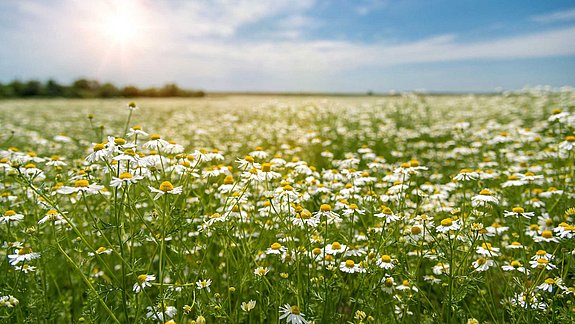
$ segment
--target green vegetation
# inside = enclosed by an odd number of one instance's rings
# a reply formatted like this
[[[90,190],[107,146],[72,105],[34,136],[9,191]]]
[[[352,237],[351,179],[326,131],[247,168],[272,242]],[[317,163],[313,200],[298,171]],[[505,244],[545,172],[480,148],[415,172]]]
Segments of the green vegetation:
[[[71,85],[63,85],[51,79],[45,82],[34,80],[24,82],[17,80],[4,84],[0,83],[0,98],[52,98],[56,97],[69,98],[103,98],[126,97],[130,98],[135,97],[203,97],[205,92],[197,90],[187,90],[179,88],[176,84],[172,83],[167,84],[160,88],[150,87],[152,88],[141,89],[134,86],[126,86],[122,88],[110,83],[101,83],[95,80],[81,79],[75,80]]]
[[[521,323],[571,323],[575,321],[575,104],[575,93],[532,91],[511,95],[434,97],[411,95],[381,98],[367,97],[208,97],[200,99],[141,99],[135,105],[125,100],[9,100],[0,102],[0,240],[0,321],[11,323],[65,322],[70,323]]]

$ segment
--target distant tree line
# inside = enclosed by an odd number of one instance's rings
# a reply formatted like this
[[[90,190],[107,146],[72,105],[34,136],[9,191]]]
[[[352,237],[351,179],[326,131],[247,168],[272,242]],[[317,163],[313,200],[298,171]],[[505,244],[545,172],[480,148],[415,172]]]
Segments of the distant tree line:
[[[49,98],[53,97],[72,98],[103,98],[126,97],[201,97],[205,96],[205,92],[198,90],[190,90],[182,89],[174,83],[169,83],[159,88],[153,87],[143,89],[133,86],[118,87],[111,83],[101,83],[95,80],[83,79],[78,79],[74,81],[69,85],[61,84],[54,80],[50,80],[43,82],[36,80],[23,81],[15,80],[9,83],[0,83],[0,98],[23,98],[40,97]]]

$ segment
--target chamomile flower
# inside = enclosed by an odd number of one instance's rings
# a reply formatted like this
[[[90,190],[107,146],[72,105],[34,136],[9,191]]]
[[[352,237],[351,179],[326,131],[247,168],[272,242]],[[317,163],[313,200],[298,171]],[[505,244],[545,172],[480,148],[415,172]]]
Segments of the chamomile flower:
[[[163,140],[159,134],[153,134],[151,135],[150,136],[149,141],[143,144],[143,147],[147,149],[154,150],[161,150],[170,143],[164,140]]]
[[[432,272],[436,275],[449,274],[450,267],[451,266],[447,263],[438,262],[432,269]]]
[[[260,267],[262,266],[258,267],[254,270],[254,274],[258,277],[263,277],[268,274],[269,270],[270,271],[269,267]]]
[[[507,261],[506,264],[502,266],[501,265],[502,270],[507,271],[518,271],[525,274],[529,274],[529,270],[524,267],[522,263],[516,260],[513,261],[509,263]]]
[[[460,221],[458,220],[452,220],[454,219],[448,217],[448,218],[441,220],[440,225],[436,227],[436,230],[441,233],[446,233],[450,231],[456,231],[460,229],[461,228]]]
[[[181,145],[176,143],[176,142],[172,140],[167,142],[169,143],[167,144],[163,147],[162,151],[168,154],[178,154],[183,152],[184,151],[184,147]]]
[[[304,228],[309,227],[314,228],[318,226],[320,222],[320,217],[317,215],[312,215],[312,213],[307,210],[304,210],[296,214],[292,221],[293,224],[302,228]]]
[[[398,290],[405,291],[409,291],[418,292],[419,290],[418,288],[413,285],[410,281],[406,279],[407,280],[403,280],[401,285],[399,285],[395,288]]]
[[[256,305],[256,301],[255,300],[251,300],[247,302],[242,302],[242,305],[241,303],[240,307],[244,312],[249,312],[254,309]]]
[[[104,143],[98,143],[93,145],[93,152],[88,155],[85,159],[87,162],[94,163],[100,161],[106,160],[106,159],[111,157],[112,156],[112,152],[111,152],[106,148],[106,144]]]
[[[262,147],[258,146],[259,147],[256,147],[254,151],[250,152],[249,155],[261,160],[261,159],[265,159],[268,157],[268,153],[265,152]]]
[[[149,319],[156,321],[164,322],[168,318],[172,318],[177,314],[177,310],[176,307],[172,306],[165,305],[163,306],[160,304],[155,307],[149,306],[145,309],[147,309],[146,317]]]
[[[36,267],[28,264],[24,264],[20,266],[14,266],[15,270],[20,271],[27,274],[30,272],[32,272],[36,271]]]
[[[471,198],[472,202],[472,205],[475,207],[481,206],[486,207],[484,206],[489,206],[492,204],[497,204],[499,203],[499,199],[493,195],[493,192],[488,189],[482,189],[479,194],[474,196]]]
[[[176,195],[181,194],[183,190],[182,186],[174,187],[171,182],[167,181],[165,181],[160,184],[159,189],[149,186],[148,187],[152,193],[156,193],[156,194],[153,199],[156,200],[165,194],[169,194]]]
[[[575,136],[571,135],[567,136],[566,136],[564,141],[559,144],[559,149],[563,151],[573,151],[573,149],[575,146]]]
[[[395,266],[395,264],[393,263],[397,262],[397,260],[386,254],[384,254],[376,261],[376,265],[381,268],[386,270],[390,270],[394,268]]]
[[[486,257],[481,257],[472,263],[472,265],[475,270],[476,271],[481,272],[486,271],[495,264],[493,260],[485,258]]]
[[[95,184],[90,184],[89,180],[83,179],[79,179],[74,182],[74,186],[63,186],[56,190],[57,193],[69,195],[79,193],[88,194],[93,195],[91,194],[96,194],[100,192],[100,190],[104,189],[104,186]]]
[[[238,164],[238,168],[241,170],[245,171],[253,169],[260,169],[261,165],[255,161],[253,157],[249,155],[248,155],[241,159],[237,159],[236,162]]]
[[[142,274],[137,277],[137,281],[136,282],[133,286],[133,292],[138,293],[142,290],[148,287],[152,286],[150,282],[151,282],[157,279],[154,275]]]
[[[40,254],[32,251],[32,249],[28,247],[23,247],[15,250],[13,255],[8,255],[9,260],[11,265],[14,266],[21,262],[28,262],[32,260],[36,259],[40,257]]]
[[[551,270],[556,269],[557,267],[547,259],[541,257],[534,260],[529,261],[531,268]]]
[[[477,248],[476,253],[479,254],[483,256],[498,256],[499,254],[500,249],[495,247],[492,247],[491,243],[483,242],[480,247],[479,245]]]
[[[505,210],[504,215],[506,217],[513,217],[517,218],[522,217],[529,219],[535,215],[535,213],[533,212],[525,212],[525,210],[521,207],[515,207],[510,211]]]
[[[313,214],[320,217],[326,217],[328,224],[335,223],[339,223],[343,220],[342,219],[338,214],[332,211],[332,207],[330,205],[326,204],[322,204],[319,211]]]
[[[198,290],[204,289],[208,292],[210,292],[210,286],[212,282],[213,281],[210,279],[205,280],[204,278],[203,280],[199,280],[196,282],[196,286]]]
[[[383,218],[385,219],[385,223],[388,224],[398,221],[400,218],[396,215],[394,213],[388,206],[381,206],[380,208],[381,212],[379,213],[374,214],[374,216],[379,218]]]
[[[543,283],[537,286],[536,289],[548,292],[553,292],[553,290],[557,288],[557,287],[565,289],[564,285],[563,287],[563,282],[561,278],[546,278]]]
[[[4,212],[4,213],[0,218],[0,224],[7,223],[17,223],[24,219],[24,215],[18,213],[13,210],[8,210]]]
[[[347,246],[336,241],[331,244],[327,245],[324,249],[326,254],[335,255],[345,252],[347,248]]]
[[[462,181],[460,182],[477,180],[479,177],[479,173],[473,170],[469,169],[462,169],[453,179],[457,181]]]
[[[11,295],[6,295],[8,296],[1,296],[0,299],[0,306],[11,308],[12,308],[18,305],[19,304],[19,300]]]
[[[394,278],[389,276],[385,276],[385,278],[381,280],[381,289],[388,294],[392,294],[395,289],[396,284],[395,283]]]
[[[559,243],[559,239],[558,238],[553,236],[553,232],[549,230],[543,230],[540,236],[536,236],[533,238],[535,242],[545,242],[549,243],[550,242],[555,243]]]
[[[361,266],[361,263],[356,263],[352,260],[351,259],[347,259],[346,261],[341,262],[339,268],[342,272],[351,273],[351,274],[356,273],[365,273],[366,269]]]
[[[267,254],[273,254],[280,255],[288,249],[280,244],[281,243],[275,242],[264,252]]]
[[[132,137],[139,136],[146,137],[150,135],[147,132],[143,131],[141,126],[139,125],[135,125],[131,127],[126,135],[128,137]]]
[[[88,255],[93,256],[97,254],[98,255],[104,254],[108,255],[112,253],[113,250],[111,248],[107,248],[102,246],[103,247],[99,247],[95,252],[89,252]]]
[[[286,319],[287,324],[306,324],[309,322],[304,318],[305,314],[301,313],[300,308],[296,305],[292,306],[288,304],[284,304],[286,305],[281,306],[279,310],[280,311],[280,315],[279,320]]]
[[[110,186],[114,187],[119,188],[133,184],[144,178],[141,176],[131,174],[133,173],[128,172],[124,172],[119,175],[119,177],[112,177],[112,179],[110,182]]]
[[[57,225],[66,224],[67,222],[63,217],[57,210],[53,209],[49,209],[46,213],[44,217],[38,221],[38,224],[42,224],[48,221],[50,221],[54,223],[54,225]]]

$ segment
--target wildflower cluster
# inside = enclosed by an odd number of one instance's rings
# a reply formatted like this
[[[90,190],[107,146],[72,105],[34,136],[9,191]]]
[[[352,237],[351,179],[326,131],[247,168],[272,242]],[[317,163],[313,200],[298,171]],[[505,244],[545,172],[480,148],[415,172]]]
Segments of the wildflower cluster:
[[[573,91],[557,93],[537,92],[510,96],[426,98],[411,95],[354,105],[314,102],[262,103],[240,111],[163,108],[153,114],[161,121],[137,120],[147,127],[132,124],[146,108],[128,109],[128,122],[111,121],[111,130],[93,125],[93,133],[54,137],[13,127],[44,144],[34,147],[18,140],[0,149],[0,225],[4,255],[0,292],[4,315],[12,321],[85,320],[112,322],[278,322],[287,323],[336,322],[524,322],[537,320],[572,321],[575,284],[572,274],[575,255],[574,135]],[[485,111],[460,111],[452,107],[482,107]],[[254,128],[260,118],[270,122]]]

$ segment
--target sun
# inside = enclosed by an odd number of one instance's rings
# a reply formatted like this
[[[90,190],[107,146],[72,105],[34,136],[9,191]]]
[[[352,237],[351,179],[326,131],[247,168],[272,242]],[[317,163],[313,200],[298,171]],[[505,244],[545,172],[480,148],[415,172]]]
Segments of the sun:
[[[99,32],[108,40],[114,43],[128,45],[137,43],[142,36],[143,28],[144,25],[139,11],[127,2],[120,3],[112,10],[106,11],[101,14],[100,21],[98,25]]]
[[[116,42],[124,43],[128,43],[135,40],[138,36],[139,32],[139,28],[134,22],[128,15],[123,13],[119,13],[109,18],[103,25],[103,31],[107,37],[111,39]]]

